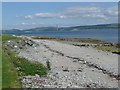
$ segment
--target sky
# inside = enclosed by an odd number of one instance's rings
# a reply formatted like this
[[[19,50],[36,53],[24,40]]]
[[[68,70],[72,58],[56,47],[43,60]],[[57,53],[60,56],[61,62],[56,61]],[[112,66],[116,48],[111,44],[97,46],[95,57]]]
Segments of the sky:
[[[102,24],[117,23],[118,21],[118,3],[116,2],[3,2],[2,5],[2,28],[5,29],[24,29],[47,26],[56,26],[63,27],[73,26],[91,25]]]

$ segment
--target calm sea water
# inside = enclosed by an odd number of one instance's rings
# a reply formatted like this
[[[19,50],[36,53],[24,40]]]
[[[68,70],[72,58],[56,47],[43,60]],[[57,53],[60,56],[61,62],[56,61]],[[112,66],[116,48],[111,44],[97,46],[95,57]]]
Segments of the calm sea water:
[[[89,38],[98,39],[110,42],[117,43],[118,41],[118,30],[116,29],[111,29],[109,30],[105,29],[107,30],[101,29],[100,30],[98,29],[94,30],[87,30],[73,31],[45,31],[33,32],[35,31],[31,32],[13,32],[7,33],[7,32],[5,33],[10,34],[25,35],[40,36],[48,36],[52,37],[67,38]]]

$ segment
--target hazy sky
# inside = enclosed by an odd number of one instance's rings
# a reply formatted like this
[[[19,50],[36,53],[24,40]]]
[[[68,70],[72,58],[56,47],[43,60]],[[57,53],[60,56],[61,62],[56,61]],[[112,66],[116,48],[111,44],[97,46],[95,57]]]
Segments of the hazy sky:
[[[55,25],[64,26],[68,26],[85,25],[98,24],[113,23],[117,23],[118,15],[118,3],[116,2],[112,2],[106,3],[108,2],[100,3],[96,2],[92,3],[86,2],[74,2],[76,3],[70,2],[56,2],[58,3],[50,2],[15,2],[4,2],[2,5],[2,10],[3,10],[2,14],[3,24],[3,29],[11,29],[16,28],[21,29],[38,27],[45,26],[57,26]]]

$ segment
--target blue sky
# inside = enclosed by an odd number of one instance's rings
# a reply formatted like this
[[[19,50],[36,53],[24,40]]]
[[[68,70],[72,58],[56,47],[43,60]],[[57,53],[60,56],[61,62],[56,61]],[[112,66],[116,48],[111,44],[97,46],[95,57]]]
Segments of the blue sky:
[[[55,25],[64,26],[68,26],[85,25],[100,24],[113,23],[117,23],[118,15],[118,3],[116,2],[108,2],[110,3],[104,2],[99,3],[97,2],[92,3],[88,2],[74,2],[76,3],[70,2],[32,2],[3,2],[2,5],[2,28],[5,29],[14,29],[12,28],[23,29],[32,28],[44,26],[57,26]]]

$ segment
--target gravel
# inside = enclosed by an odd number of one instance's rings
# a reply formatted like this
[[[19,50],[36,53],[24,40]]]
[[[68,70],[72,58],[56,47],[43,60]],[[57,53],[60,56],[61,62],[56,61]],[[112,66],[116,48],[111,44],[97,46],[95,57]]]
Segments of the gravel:
[[[118,86],[118,81],[115,77],[111,77],[107,74],[109,73],[103,73],[103,71],[95,67],[90,67],[88,64],[88,62],[92,64],[94,64],[106,70],[107,71],[111,72],[116,75],[118,70],[117,65],[118,67],[117,59],[118,61],[117,55],[111,53],[103,52],[99,52],[93,48],[77,47],[63,43],[57,42],[58,41],[42,40],[35,40],[33,41],[39,44],[39,46],[33,47],[28,47],[27,49],[23,50],[20,51],[19,56],[27,58],[28,60],[32,60],[37,61],[46,65],[46,61],[49,60],[51,65],[51,69],[47,76],[48,77],[39,77],[39,75],[31,76],[25,76],[21,78],[21,80],[23,88],[88,88],[86,87],[95,88],[117,88]],[[68,58],[70,57],[76,57],[74,58]],[[55,52],[53,51],[57,51],[57,53]],[[83,64],[83,60],[85,60],[84,62]],[[79,58],[80,60],[76,59]],[[46,45],[47,47],[47,48],[45,47]]]

